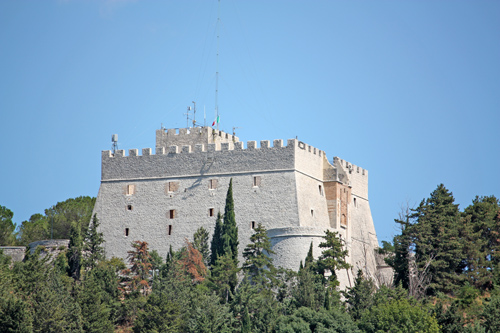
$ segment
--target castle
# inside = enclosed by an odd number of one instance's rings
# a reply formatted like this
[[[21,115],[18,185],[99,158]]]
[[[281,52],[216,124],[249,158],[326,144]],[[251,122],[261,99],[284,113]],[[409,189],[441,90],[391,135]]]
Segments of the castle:
[[[368,171],[336,157],[330,162],[323,151],[295,139],[289,139],[285,144],[282,140],[260,141],[260,146],[254,141],[248,141],[245,148],[236,136],[207,127],[156,130],[155,155],[150,148],[143,149],[140,156],[137,149],[130,149],[126,157],[124,150],[103,151],[101,183],[94,210],[100,221],[100,231],[104,233],[106,256],[126,258],[132,241],[139,240],[148,242],[150,247],[165,258],[170,246],[179,250],[201,225],[212,235],[218,211],[224,212],[225,199],[230,179],[232,178],[235,212],[239,233],[239,255],[242,262],[242,252],[258,222],[267,229],[273,248],[275,265],[296,270],[304,259],[312,241],[316,258],[322,253],[318,246],[326,229],[338,232],[344,240],[349,251],[349,262],[354,269],[336,272],[342,287],[351,286],[358,268],[379,282],[382,275],[386,279],[391,275],[377,254],[378,243],[368,201]]]

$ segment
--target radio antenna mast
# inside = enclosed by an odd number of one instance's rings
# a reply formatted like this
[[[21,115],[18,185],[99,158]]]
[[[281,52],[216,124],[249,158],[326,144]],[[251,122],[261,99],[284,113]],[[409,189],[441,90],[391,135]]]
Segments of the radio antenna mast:
[[[216,122],[217,130],[219,130],[219,120],[218,99],[218,88],[219,68],[219,41],[220,21],[220,0],[218,0],[218,15],[216,28],[217,30],[217,43],[216,64],[216,83],[215,100],[215,104]]]

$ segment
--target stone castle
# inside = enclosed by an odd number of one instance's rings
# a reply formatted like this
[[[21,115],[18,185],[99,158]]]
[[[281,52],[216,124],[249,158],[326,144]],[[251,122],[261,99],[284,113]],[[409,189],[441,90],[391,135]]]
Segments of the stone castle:
[[[230,179],[233,178],[233,193],[239,240],[240,262],[243,250],[258,223],[262,223],[267,230],[272,243],[275,265],[296,270],[304,259],[312,241],[316,258],[321,252],[318,246],[326,229],[338,232],[346,243],[352,270],[337,272],[342,287],[352,285],[358,268],[377,281],[391,275],[377,254],[378,243],[368,200],[368,171],[336,157],[329,161],[325,152],[296,139],[289,139],[285,144],[282,140],[266,141],[248,141],[245,148],[236,136],[207,127],[156,130],[155,155],[150,148],[143,149],[140,156],[137,149],[130,149],[126,157],[124,150],[102,151],[102,177],[94,211],[101,223],[100,228],[104,235],[106,255],[126,258],[132,241],[139,240],[148,242],[150,247],[165,257],[171,245],[175,250],[185,245],[185,239],[191,239],[200,226],[213,234],[217,213],[224,211],[225,199]]]

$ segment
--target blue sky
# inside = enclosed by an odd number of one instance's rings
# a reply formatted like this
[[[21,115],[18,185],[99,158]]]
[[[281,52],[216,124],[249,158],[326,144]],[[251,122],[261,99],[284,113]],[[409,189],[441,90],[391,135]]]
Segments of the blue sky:
[[[369,198],[379,240],[390,240],[396,231],[393,221],[406,201],[415,206],[442,182],[451,192],[462,209],[477,195],[500,195],[500,1],[245,1],[222,0],[220,8],[219,105],[222,129],[230,133],[234,125],[241,141],[297,138],[326,152],[328,159],[338,156],[370,171]],[[213,120],[215,96],[217,1],[77,1],[0,1],[0,173],[2,177],[0,204],[11,209],[18,224],[60,201],[83,195],[97,196],[100,179],[100,152],[111,148],[111,134],[118,133],[120,149],[155,147],[155,129],[186,126],[185,110],[193,101],[197,102],[198,116],[205,109],[209,123]]]

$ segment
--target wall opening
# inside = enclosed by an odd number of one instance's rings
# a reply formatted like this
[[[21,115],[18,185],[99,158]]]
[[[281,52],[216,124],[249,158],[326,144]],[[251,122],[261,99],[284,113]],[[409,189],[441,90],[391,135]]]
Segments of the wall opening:
[[[259,187],[261,184],[261,176],[254,176],[253,179],[253,187]]]
[[[174,219],[176,214],[175,215],[175,210],[173,209],[171,210],[169,210],[169,217],[170,219]]]
[[[125,228],[125,236],[128,237],[129,235],[129,228]]]
[[[256,223],[257,222],[253,221],[251,223],[251,228],[252,230],[255,229],[256,225]]]
[[[217,187],[217,179],[210,179],[209,182],[209,189],[216,189]]]
[[[127,210],[130,211],[132,210],[132,205],[128,204],[130,205],[127,205]]]
[[[214,208],[209,208],[209,216],[212,217],[214,216]]]
[[[311,209],[311,216],[314,216],[314,211],[315,210]]]
[[[172,225],[168,225],[168,235],[170,236],[172,233]]]
[[[128,186],[127,184],[126,191],[126,195],[131,195],[135,194],[135,185],[131,184],[129,184]]]
[[[322,195],[323,195],[323,190],[322,185],[319,185],[319,194]]]
[[[356,199],[355,197],[353,200],[353,201],[355,208],[357,206]]]

